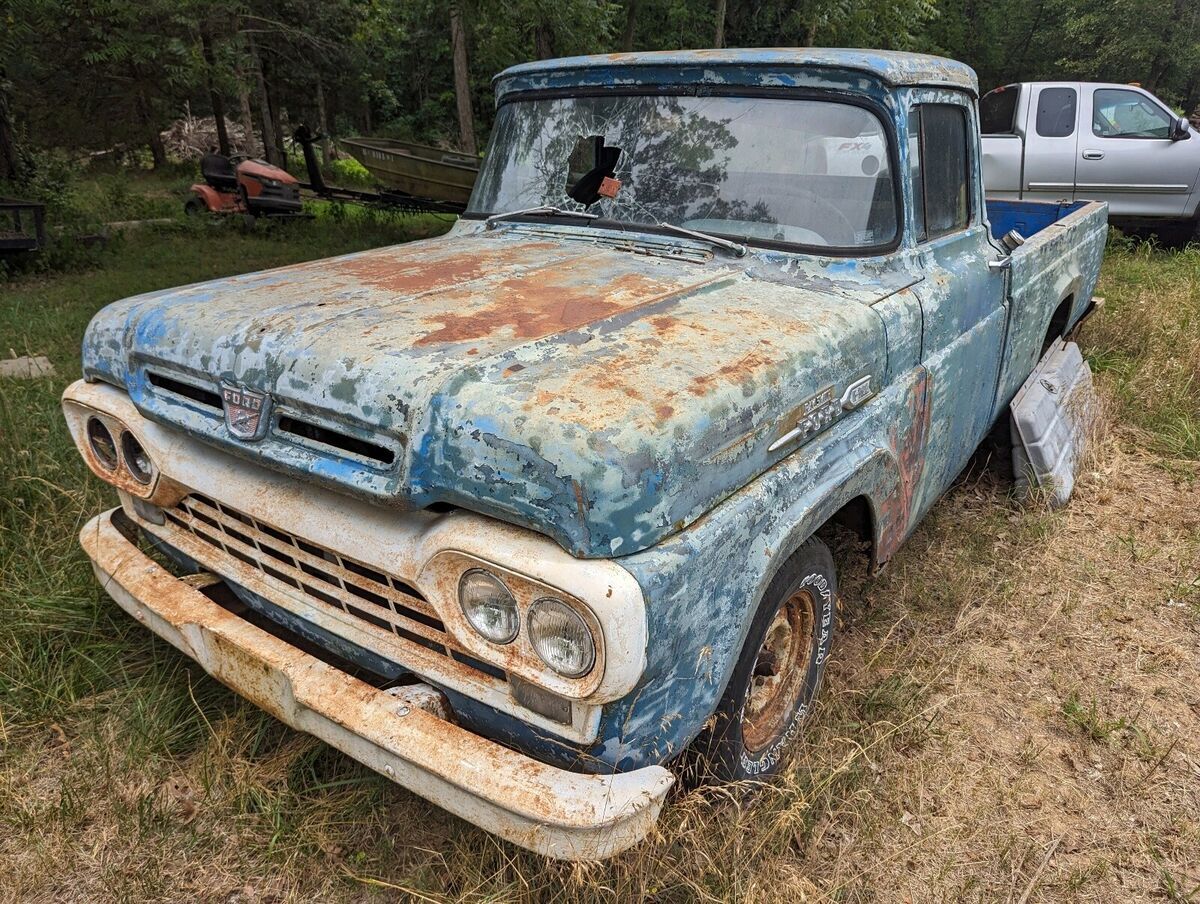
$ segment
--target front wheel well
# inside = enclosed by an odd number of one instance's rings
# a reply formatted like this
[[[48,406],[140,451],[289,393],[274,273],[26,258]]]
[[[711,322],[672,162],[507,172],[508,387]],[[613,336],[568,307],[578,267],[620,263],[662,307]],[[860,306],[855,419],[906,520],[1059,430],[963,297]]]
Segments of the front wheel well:
[[[860,495],[849,500],[814,533],[830,548],[840,572],[847,561],[865,555],[869,568],[877,565],[877,552],[874,511],[868,496]]]

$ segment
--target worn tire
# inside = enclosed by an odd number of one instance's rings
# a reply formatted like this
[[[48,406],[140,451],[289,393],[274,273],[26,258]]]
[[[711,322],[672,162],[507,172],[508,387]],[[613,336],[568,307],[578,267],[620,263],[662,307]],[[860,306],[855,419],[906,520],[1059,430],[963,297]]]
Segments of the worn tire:
[[[200,198],[193,196],[186,201],[184,205],[184,214],[190,217],[199,215],[207,210],[207,207]]]
[[[836,626],[837,578],[831,553],[822,541],[811,537],[779,569],[760,602],[730,680],[711,723],[696,744],[703,777],[719,781],[767,780],[781,772],[799,744],[802,727],[818,695]]]

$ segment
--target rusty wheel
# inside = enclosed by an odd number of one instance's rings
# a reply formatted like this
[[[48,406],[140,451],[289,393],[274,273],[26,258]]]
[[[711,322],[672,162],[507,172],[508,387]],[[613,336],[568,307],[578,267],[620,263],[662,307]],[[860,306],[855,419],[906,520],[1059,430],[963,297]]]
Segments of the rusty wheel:
[[[783,732],[794,701],[802,688],[814,650],[813,636],[815,601],[807,588],[790,596],[777,611],[759,648],[746,690],[746,696],[741,715],[741,730],[744,744],[748,751],[761,751]]]
[[[725,781],[765,779],[777,774],[795,749],[819,688],[828,657],[834,628],[837,588],[833,559],[824,544],[814,538],[807,541],[780,567],[759,604],[740,655],[709,728],[698,738],[695,747],[699,774]]]

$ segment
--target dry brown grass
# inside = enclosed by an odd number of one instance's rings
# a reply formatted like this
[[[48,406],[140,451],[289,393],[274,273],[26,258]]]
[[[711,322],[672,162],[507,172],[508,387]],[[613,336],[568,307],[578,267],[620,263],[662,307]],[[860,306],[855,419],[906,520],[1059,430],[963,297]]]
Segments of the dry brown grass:
[[[1187,370],[1173,367],[1157,390],[1149,376],[1169,354],[1112,324],[1129,300],[1157,293],[1138,281],[1144,269],[1200,266],[1167,258],[1127,261],[1123,255],[1105,270],[1110,309],[1084,339],[1102,357],[1098,378],[1117,424],[1101,441],[1069,507],[1055,512],[1015,501],[1002,464],[981,455],[879,578],[849,568],[842,578],[847,617],[802,756],[784,781],[746,803],[726,789],[701,790],[672,800],[656,838],[604,864],[572,865],[543,861],[456,820],[311,739],[290,732],[219,687],[168,647],[152,641],[92,588],[71,620],[53,610],[22,610],[60,619],[70,639],[27,674],[55,675],[57,703],[42,706],[15,680],[0,687],[0,901],[445,901],[1156,901],[1200,901],[1200,466],[1187,444],[1196,399],[1180,398]],[[101,657],[108,682],[57,680],[79,656]],[[32,656],[12,626],[0,633],[0,656]],[[1165,327],[1133,316],[1138,329],[1164,329],[1194,351],[1178,317]],[[92,499],[71,496],[59,502],[65,519]],[[1200,275],[1181,287],[1188,305],[1200,296]],[[59,567],[64,575],[85,567],[72,550]]]

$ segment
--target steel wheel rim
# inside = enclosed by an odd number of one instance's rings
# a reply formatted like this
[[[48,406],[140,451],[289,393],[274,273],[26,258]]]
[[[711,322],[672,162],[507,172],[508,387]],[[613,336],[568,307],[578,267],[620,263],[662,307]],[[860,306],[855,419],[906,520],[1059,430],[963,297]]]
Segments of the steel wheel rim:
[[[801,590],[791,596],[779,607],[765,633],[751,672],[741,716],[741,731],[743,744],[748,751],[757,752],[767,747],[784,733],[794,711],[794,705],[806,681],[812,657],[812,642],[814,623],[814,600],[809,590]]]

